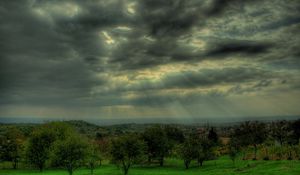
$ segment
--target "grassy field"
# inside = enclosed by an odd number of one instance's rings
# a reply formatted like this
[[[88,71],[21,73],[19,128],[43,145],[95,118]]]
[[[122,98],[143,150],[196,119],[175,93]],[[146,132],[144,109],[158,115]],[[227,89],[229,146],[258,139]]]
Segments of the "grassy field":
[[[170,159],[166,160],[166,166],[162,167],[154,166],[137,166],[130,169],[129,175],[236,175],[240,174],[247,175],[300,175],[300,161],[293,160],[291,161],[286,160],[280,161],[253,161],[249,160],[245,161],[238,160],[234,166],[232,162],[227,157],[223,157],[217,160],[206,161],[203,167],[197,167],[194,163],[189,170],[184,169],[182,160]],[[1,169],[0,172],[1,175],[36,175],[40,174],[47,175],[68,175],[67,171],[63,170],[46,170],[41,173],[36,170],[21,170]],[[106,164],[94,170],[94,175],[122,175],[121,169],[120,171],[115,165]],[[90,170],[82,168],[75,171],[73,175],[90,175]]]

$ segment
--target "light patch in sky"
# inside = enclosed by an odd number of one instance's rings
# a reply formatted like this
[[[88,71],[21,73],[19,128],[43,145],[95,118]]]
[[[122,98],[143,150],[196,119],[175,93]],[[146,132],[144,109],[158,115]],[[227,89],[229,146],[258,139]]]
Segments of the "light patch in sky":
[[[191,44],[193,46],[197,48],[198,49],[199,49],[203,50],[205,46],[205,42],[202,40],[198,40],[192,39]]]
[[[135,14],[136,12],[135,8],[136,4],[136,3],[131,2],[133,3],[128,3],[127,7],[127,11],[131,14]]]
[[[116,29],[128,31],[133,30],[129,27],[125,26],[119,26],[117,27],[116,28]]]
[[[114,41],[113,39],[106,31],[102,31],[102,33],[105,38],[105,42],[108,44],[114,44],[115,43],[115,39]]]
[[[156,41],[154,38],[147,36],[142,37],[147,41],[153,42]]]
[[[76,4],[72,3],[64,2],[63,3],[51,4],[52,3],[46,4],[44,5],[35,9],[36,10],[38,14],[45,15],[46,12],[49,15],[55,15],[69,17],[73,17],[81,12],[81,8]]]

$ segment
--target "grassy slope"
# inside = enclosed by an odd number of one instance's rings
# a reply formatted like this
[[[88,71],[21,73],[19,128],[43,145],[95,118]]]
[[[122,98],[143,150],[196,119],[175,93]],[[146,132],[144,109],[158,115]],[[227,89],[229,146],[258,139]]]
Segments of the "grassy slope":
[[[203,167],[198,167],[193,164],[191,168],[187,170],[183,169],[183,165],[182,160],[168,159],[165,167],[147,166],[143,167],[139,166],[130,169],[129,175],[200,175],[236,175],[240,174],[247,175],[300,175],[300,161],[292,160],[294,161],[240,161],[240,160],[236,162],[236,166],[234,167],[231,161],[227,157],[223,157],[218,160],[214,161],[209,161],[205,162]],[[0,175],[36,175],[40,174],[47,175],[67,175],[67,171],[61,170],[47,170],[41,173],[35,170],[13,170],[7,169],[5,170],[0,170]],[[107,164],[101,167],[97,168],[94,172],[95,175],[122,175],[122,173],[116,166]],[[89,170],[85,169],[75,170],[74,175],[90,175]]]

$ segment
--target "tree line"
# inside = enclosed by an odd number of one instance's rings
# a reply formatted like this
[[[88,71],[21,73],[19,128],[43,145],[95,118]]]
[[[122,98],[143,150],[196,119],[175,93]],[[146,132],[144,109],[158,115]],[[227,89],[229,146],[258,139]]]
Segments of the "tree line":
[[[291,160],[300,158],[300,148],[299,144],[300,134],[300,120],[296,121],[279,121],[268,123],[254,121],[245,122],[233,127],[226,131],[227,139],[227,143],[219,134],[215,127],[200,127],[196,129],[184,130],[172,125],[154,125],[141,132],[133,132],[116,135],[109,135],[103,136],[97,133],[97,137],[93,138],[80,134],[71,126],[63,122],[50,122],[37,127],[27,136],[15,127],[9,127],[0,133],[0,155],[1,161],[10,161],[14,169],[18,168],[18,163],[22,162],[29,166],[35,167],[41,171],[48,167],[59,168],[64,168],[71,175],[77,169],[84,166],[89,168],[92,175],[94,169],[102,164],[102,160],[108,160],[112,163],[117,165],[123,171],[124,175],[128,174],[131,167],[140,164],[145,165],[156,164],[163,167],[166,157],[175,157],[183,160],[183,165],[187,170],[194,161],[200,168],[208,160],[217,159],[218,156],[227,155],[234,163],[241,154],[242,160],[249,159],[248,152],[252,150],[251,159],[257,160],[260,153],[260,159],[266,160],[275,159],[279,160],[284,159]]]

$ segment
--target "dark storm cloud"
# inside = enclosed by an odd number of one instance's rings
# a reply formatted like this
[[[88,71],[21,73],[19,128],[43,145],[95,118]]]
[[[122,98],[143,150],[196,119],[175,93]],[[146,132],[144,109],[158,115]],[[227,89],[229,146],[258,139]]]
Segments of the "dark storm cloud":
[[[41,104],[48,103],[59,104],[76,99],[90,96],[91,87],[104,85],[107,80],[103,77],[97,77],[81,60],[72,60],[60,62],[44,61],[37,61],[34,63],[29,63],[27,59],[20,59],[17,61],[11,61],[5,66],[14,67],[18,69],[4,69],[3,72],[6,79],[5,84],[6,93],[1,93],[1,102],[12,101],[15,103],[23,102]]]
[[[56,21],[56,16],[52,18],[49,16],[39,16],[33,9],[40,7],[42,1],[37,3],[32,3],[35,1],[24,1],[17,3],[14,1],[1,1],[1,25],[0,29],[1,35],[1,69],[0,73],[1,83],[1,103],[11,102],[14,103],[33,103],[38,104],[49,103],[63,103],[74,99],[88,96],[93,87],[105,84],[106,80],[100,76],[96,77],[95,71],[91,64],[91,57],[100,59],[105,53],[102,43],[96,40],[97,34],[93,31],[79,30],[80,26],[74,23],[72,28],[61,26],[60,21]]]
[[[214,69],[210,69],[202,70],[198,72],[185,72],[175,75],[170,75],[163,78],[164,85],[168,88],[189,88],[205,86],[219,85],[231,83],[239,83],[252,81],[258,79],[262,77],[270,76],[269,73],[264,70],[241,67],[238,67],[240,68],[234,68]]]
[[[264,30],[273,30],[283,27],[292,26],[290,25],[298,24],[300,23],[300,12],[295,16],[290,16],[286,18],[282,19],[278,21],[272,22],[271,23],[266,25],[263,27],[261,28]]]
[[[206,13],[208,14],[206,15],[213,16],[218,15],[222,14],[222,13],[230,3],[235,1],[237,0],[214,0],[213,3],[213,4],[208,10]]]
[[[203,1],[198,1],[176,0],[163,0],[165,1],[157,0],[143,0],[138,3],[138,8],[137,13],[139,13],[141,19],[146,27],[147,32],[152,36],[157,37],[168,37],[170,36],[177,37],[187,32],[195,25],[201,23],[201,13]]]
[[[206,59],[207,55],[212,56],[218,56],[223,52],[229,54],[239,52],[239,53],[243,52],[247,54],[257,53],[262,53],[270,46],[252,43],[248,44],[246,41],[243,43],[225,43],[219,48],[208,53],[199,49],[197,50],[189,45],[181,43],[179,43],[179,40],[185,37],[189,37],[191,29],[194,27],[201,29],[209,18],[206,13],[206,9],[209,7],[213,9],[220,8],[221,1],[212,1],[215,3],[209,3],[209,1],[201,1],[171,0],[162,1],[158,0],[153,1],[145,0],[138,2],[136,16],[137,21],[131,25],[138,28],[136,32],[140,34],[127,38],[128,41],[119,46],[114,52],[111,61],[119,63],[119,69],[139,69],[177,62],[191,62],[200,61]],[[145,40],[145,36],[154,39],[150,41]],[[224,1],[224,3],[228,4],[232,1]],[[227,5],[223,7],[222,8],[223,9],[227,8]],[[136,28],[132,29],[136,31]]]
[[[229,7],[232,3],[235,6],[241,6],[239,7],[246,5],[244,4],[254,3],[258,1],[256,0],[212,0],[212,4],[208,10],[206,11],[206,15],[211,16],[216,16],[221,15],[225,12],[224,11],[228,9],[228,5]],[[258,15],[258,13],[255,14]]]
[[[132,27],[135,34],[128,37],[128,40],[117,48],[111,58],[111,62],[118,64],[120,69],[141,69],[169,63],[181,61],[200,60],[202,53],[196,52],[192,52],[193,48],[187,45],[177,43],[180,36],[188,35],[192,27],[199,26],[205,21],[202,18],[203,1],[171,0],[162,1],[158,0],[144,0],[142,1],[138,1],[136,10],[135,19],[130,25]],[[148,36],[150,39],[146,40]]]
[[[210,51],[208,51],[207,56],[223,56],[223,57],[228,55],[237,54],[242,53],[240,54],[252,55],[264,53],[266,53],[271,46],[271,44],[265,43],[260,43],[248,41],[238,41],[232,42],[228,41],[230,42],[224,42],[221,44],[216,45],[218,46],[214,46],[215,48]]]
[[[231,68],[203,69],[199,71],[180,70],[176,73],[164,73],[159,79],[152,82],[137,80],[133,85],[126,83],[113,92],[109,91],[114,84],[113,79],[116,74],[139,74],[134,71],[170,64],[194,64],[204,60],[222,61],[237,54],[247,57],[256,58],[252,62],[260,61],[272,68],[298,69],[299,63],[299,55],[297,40],[297,26],[299,22],[299,13],[284,10],[278,11],[280,18],[266,18],[261,16],[271,13],[261,8],[259,1],[217,0],[125,0],[99,1],[95,0],[85,1],[57,0],[53,1],[43,0],[26,0],[22,1],[2,0],[0,4],[0,103],[52,104],[62,105],[66,104],[110,106],[119,105],[157,104],[169,102],[178,99],[183,102],[188,102],[188,98],[203,98],[192,93],[188,96],[164,95],[152,93],[132,99],[123,99],[122,93],[130,91],[145,92],[149,90],[184,89],[228,85],[251,82],[261,82],[251,89],[274,85],[269,80],[271,72],[255,65],[247,67],[233,64]],[[261,32],[275,32],[282,29],[286,29],[285,34],[261,34]],[[203,46],[193,44],[193,40],[202,40]],[[249,6],[251,13],[247,12],[246,8],[248,4],[256,4],[255,8]],[[251,20],[238,19],[243,15],[247,17],[251,16]],[[286,3],[288,9],[298,2],[294,1],[290,4]],[[282,60],[276,56],[279,52],[284,55]],[[216,91],[208,96],[219,96]],[[129,5],[133,6],[134,10],[128,11]],[[103,94],[108,91],[115,94]],[[205,29],[208,34],[200,32]],[[293,55],[293,58],[285,58],[288,56]],[[249,28],[247,22],[252,22]],[[262,1],[272,5],[269,1]],[[104,96],[92,95],[96,93]]]
[[[147,68],[155,66],[175,62],[187,61],[200,60],[204,54],[200,52],[192,52],[192,48],[190,46],[182,45],[177,43],[172,39],[163,39],[155,41],[144,41],[144,39],[138,39],[134,40],[132,39],[117,48],[113,54],[111,62],[120,64],[120,69],[140,69]]]
[[[242,86],[239,84],[234,86],[227,91],[226,94],[241,94],[257,92],[272,85],[273,81],[269,79],[265,79],[261,80],[254,84],[249,86]]]

